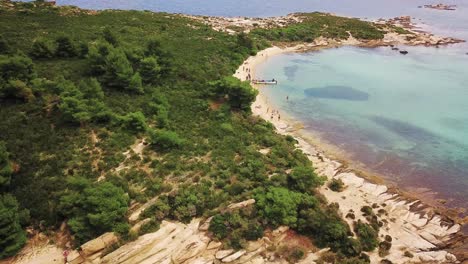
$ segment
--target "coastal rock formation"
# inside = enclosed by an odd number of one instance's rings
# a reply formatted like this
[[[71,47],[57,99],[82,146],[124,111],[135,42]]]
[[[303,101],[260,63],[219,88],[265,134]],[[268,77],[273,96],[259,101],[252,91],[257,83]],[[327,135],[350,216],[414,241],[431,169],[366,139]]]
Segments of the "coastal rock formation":
[[[72,264],[91,263],[99,263],[101,258],[107,249],[118,242],[118,237],[112,232],[108,232],[95,239],[89,241],[81,246],[79,250],[75,250],[70,253],[67,258],[68,263]]]
[[[289,14],[291,15],[277,17],[263,18],[230,17],[214,17],[200,16],[182,15],[184,16],[201,22],[211,26],[214,30],[219,31],[226,32],[230,34],[234,34],[237,32],[243,32],[247,33],[256,28],[266,28],[283,27],[293,23],[298,23],[302,21],[300,17],[295,14]]]
[[[134,241],[126,244],[105,256],[101,259],[96,257],[92,263],[112,264],[155,263],[161,263],[165,264],[176,263],[246,263],[250,264],[263,263],[288,263],[283,260],[270,261],[274,253],[266,251],[268,246],[281,243],[284,238],[288,228],[282,227],[271,233],[269,237],[265,237],[256,241],[249,243],[246,249],[236,251],[232,249],[222,249],[220,242],[212,241],[205,231],[200,230],[201,219],[194,219],[188,225],[176,222],[163,221],[159,230],[153,233],[145,234]],[[74,264],[87,263],[83,258],[79,261],[75,261],[69,262]],[[305,263],[314,263],[312,262],[302,262]]]
[[[410,201],[397,194],[390,192],[386,186],[371,183],[351,172],[343,172],[343,165],[326,157],[323,153],[319,152],[304,140],[299,139],[299,144],[301,148],[313,162],[318,173],[329,178],[341,179],[347,187],[341,193],[334,192],[326,187],[322,187],[321,191],[330,202],[336,202],[340,204],[339,209],[344,216],[349,212],[361,212],[362,206],[377,207],[373,210],[380,212],[380,219],[383,225],[378,233],[382,236],[390,235],[392,239],[392,247],[385,258],[395,263],[419,262],[424,263],[430,260],[440,263],[449,263],[456,260],[455,256],[442,249],[449,240],[460,230],[460,226],[430,211],[418,201]],[[352,227],[352,222],[359,219],[367,221],[360,213],[355,213],[356,219],[345,218]],[[380,259],[376,251],[369,255],[377,263]],[[415,257],[411,258],[405,256],[405,251],[411,252]]]
[[[383,26],[387,32],[383,40],[360,40],[356,39],[350,34],[349,39],[332,39],[321,37],[315,38],[311,44],[313,47],[326,47],[340,45],[351,45],[371,47],[382,46],[397,44],[401,44],[415,46],[419,45],[428,46],[435,46],[459,43],[465,41],[455,38],[435,36],[432,34],[416,30],[416,26],[413,24],[410,16],[401,16],[387,20],[381,19],[374,22]],[[262,28],[266,29],[278,27],[284,27],[291,24],[303,22],[302,14],[291,14],[289,15],[280,17],[258,18],[247,18],[243,17],[229,18],[221,17],[191,16],[185,15],[185,16],[203,23],[210,26],[215,30],[235,34],[241,32],[247,33],[256,28]],[[394,27],[402,27],[406,32],[397,31]]]

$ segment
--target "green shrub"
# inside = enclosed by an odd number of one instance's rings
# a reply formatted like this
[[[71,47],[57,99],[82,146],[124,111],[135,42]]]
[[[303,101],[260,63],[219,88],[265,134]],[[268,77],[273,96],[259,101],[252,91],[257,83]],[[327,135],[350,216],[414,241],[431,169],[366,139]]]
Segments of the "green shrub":
[[[292,169],[292,172],[288,176],[288,184],[290,189],[295,190],[301,192],[307,192],[322,185],[324,182],[324,177],[320,177],[316,175],[312,167],[299,166]]]
[[[76,177],[68,179],[69,189],[60,197],[59,209],[61,213],[69,219],[68,224],[78,243],[83,243],[92,238],[108,231],[114,230],[125,233],[125,229],[128,229],[128,225],[125,221],[125,217],[128,207],[128,198],[121,188],[115,186],[109,182],[99,183],[92,183],[85,179]]]
[[[72,40],[67,36],[60,36],[56,38],[56,48],[55,53],[57,57],[67,58],[74,57],[78,55],[78,52],[76,47]]]
[[[250,111],[250,106],[256,98],[258,91],[253,89],[248,82],[243,82],[236,78],[231,76],[229,76],[217,81],[209,83],[213,92],[219,96],[223,97],[227,97],[229,102],[232,107],[238,109],[246,111]]]
[[[355,223],[354,230],[361,244],[364,251],[371,251],[375,249],[377,247],[378,243],[378,231],[377,231],[369,225],[364,223],[360,220],[359,219],[357,223]]]
[[[177,133],[173,131],[163,130],[151,130],[150,133],[150,140],[153,145],[159,149],[166,150],[174,149],[175,148],[179,148],[183,145],[184,141]]]
[[[147,130],[148,125],[147,127],[146,119],[145,115],[141,112],[131,112],[133,113],[129,113],[122,118],[122,122],[125,128],[131,131],[139,132],[143,132]]]
[[[139,71],[141,75],[142,79],[144,83],[155,83],[159,81],[162,69],[160,65],[158,63],[157,58],[153,57],[146,57],[148,58],[144,58],[140,63],[140,66]]]
[[[34,40],[31,50],[29,54],[34,58],[41,59],[45,59],[50,58],[54,56],[55,52],[51,44],[47,41],[42,39],[39,39],[35,41]]]
[[[332,191],[339,192],[343,191],[344,187],[344,184],[342,180],[340,179],[336,179],[334,178],[329,182],[328,186]]]
[[[24,82],[27,82],[31,80],[36,77],[36,75],[32,61],[30,58],[20,55],[9,56],[11,57],[4,56],[0,56],[0,85],[2,80],[6,81],[13,80],[20,80]]]

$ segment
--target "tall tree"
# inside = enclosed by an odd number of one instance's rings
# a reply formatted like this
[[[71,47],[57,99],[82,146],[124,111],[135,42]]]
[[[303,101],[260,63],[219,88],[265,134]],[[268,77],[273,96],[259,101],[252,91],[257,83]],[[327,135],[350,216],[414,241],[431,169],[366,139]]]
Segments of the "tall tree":
[[[170,73],[172,69],[172,54],[164,48],[161,39],[157,38],[158,37],[153,37],[148,40],[144,54],[147,57],[153,57],[157,58],[158,62],[158,63],[161,67],[161,71],[160,73],[163,77],[164,76]]]
[[[142,78],[143,82],[148,83],[155,83],[159,80],[162,68],[161,67],[158,63],[156,57],[149,57],[145,58],[140,62],[140,66],[139,71]]]
[[[106,67],[106,57],[110,54],[113,49],[113,48],[108,42],[100,41],[94,45],[90,45],[87,57],[91,74],[95,76],[99,76],[105,73]]]
[[[251,53],[255,51],[256,49],[253,39],[243,32],[237,35],[237,43],[239,47],[247,49],[249,53]]]
[[[4,188],[9,186],[11,178],[11,174],[13,173],[13,170],[11,162],[9,159],[9,154],[6,148],[6,146],[4,142],[0,141],[0,190],[4,189]]]
[[[106,85],[110,87],[114,87],[124,89],[124,90],[129,88],[130,82],[134,74],[132,66],[125,54],[121,49],[114,49],[110,51],[109,55],[106,56],[105,61],[103,80]]]
[[[316,174],[311,166],[300,166],[293,168],[292,172],[288,176],[288,182],[289,188],[297,191],[304,192],[310,191],[314,188],[321,186],[324,182],[324,178],[320,177]]]
[[[4,195],[0,195],[0,259],[10,256],[15,254],[22,248],[26,241],[26,236],[24,230],[22,230],[20,223],[20,218],[18,212],[18,203],[14,197],[8,193]]]
[[[210,83],[215,93],[219,96],[223,96],[227,97],[230,104],[233,108],[235,108],[246,111],[250,111],[250,106],[255,99],[259,91],[253,89],[248,82],[243,82],[236,78],[231,76],[227,76],[220,80]]]
[[[53,48],[52,48],[50,43],[42,39],[34,40],[31,50],[29,54],[34,58],[50,58],[52,57],[54,53]]]
[[[120,224],[125,223],[125,213],[127,212],[129,199],[122,189],[108,182],[100,183],[93,183],[84,178],[75,177],[68,180],[69,188],[60,199],[59,209],[62,214],[69,219],[68,224],[80,244],[87,240],[118,227]]]
[[[119,41],[118,36],[114,33],[116,32],[112,31],[109,27],[106,27],[103,31],[103,36],[106,41],[115,47],[117,47],[119,43]]]
[[[56,39],[56,44],[57,46],[56,51],[56,55],[59,57],[64,57],[64,58],[77,56],[79,54],[78,53],[77,49],[71,39],[67,36],[61,36]]]
[[[5,39],[3,35],[0,35],[0,54],[7,54],[11,52],[11,47],[7,40]]]
[[[71,122],[83,124],[94,121],[99,121],[105,119],[108,112],[107,108],[102,101],[104,94],[99,84],[96,79],[82,80],[79,85],[79,90],[72,82],[62,79],[58,85],[61,86],[61,89],[59,109],[62,113],[65,120]]]
[[[33,63],[31,59],[22,55],[9,56],[11,57],[4,56],[0,56],[0,78],[6,81],[10,80],[14,80],[29,81],[33,79],[36,76]]]

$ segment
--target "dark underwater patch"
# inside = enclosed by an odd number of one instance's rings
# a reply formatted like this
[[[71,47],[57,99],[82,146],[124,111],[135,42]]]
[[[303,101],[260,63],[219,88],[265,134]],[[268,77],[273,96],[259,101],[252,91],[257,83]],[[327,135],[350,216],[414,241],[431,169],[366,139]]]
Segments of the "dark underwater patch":
[[[284,72],[286,76],[288,81],[293,81],[295,77],[297,71],[299,67],[296,65],[292,65],[294,66],[288,66],[284,67]]]
[[[326,87],[315,88],[311,88],[304,90],[305,95],[311,97],[321,98],[334,99],[344,100],[357,101],[365,101],[369,99],[369,94],[358,90],[348,86],[324,86]]]
[[[378,116],[374,116],[369,118],[376,123],[397,134],[401,136],[414,142],[418,142],[433,143],[438,137],[432,133],[424,129],[409,123],[387,118]]]

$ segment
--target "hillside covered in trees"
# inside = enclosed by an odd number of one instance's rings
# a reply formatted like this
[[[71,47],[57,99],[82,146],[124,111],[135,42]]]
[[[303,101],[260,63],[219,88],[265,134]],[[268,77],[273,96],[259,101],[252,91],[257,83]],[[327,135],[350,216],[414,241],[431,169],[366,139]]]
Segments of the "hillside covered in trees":
[[[276,134],[270,123],[250,114],[250,106],[258,93],[248,84],[230,76],[247,57],[270,45],[272,41],[311,41],[305,37],[327,35],[344,38],[343,32],[356,30],[356,35],[367,39],[382,38],[384,33],[370,23],[355,20],[351,23],[342,23],[342,18],[316,14],[311,15],[323,19],[313,26],[309,20],[301,24],[267,31],[259,29],[249,34],[232,35],[212,30],[209,26],[181,16],[162,13],[127,11],[88,11],[70,7],[54,7],[41,3],[12,3],[1,0],[0,10],[0,258],[11,256],[20,250],[26,241],[25,227],[41,230],[56,230],[65,220],[74,239],[75,247],[108,231],[118,232],[124,241],[141,234],[131,234],[128,220],[129,208],[157,197],[157,201],[143,212],[141,216],[153,219],[141,232],[156,230],[163,219],[187,222],[196,217],[214,217],[208,230],[227,247],[239,249],[248,241],[262,237],[265,230],[286,225],[307,236],[319,247],[331,247],[339,259],[349,259],[350,263],[364,263],[368,261],[364,252],[378,247],[378,224],[371,215],[369,223],[358,222],[354,228],[357,237],[352,237],[352,229],[338,213],[336,204],[329,204],[315,189],[325,181],[312,170],[311,163],[303,153],[295,148],[295,139]],[[249,210],[223,212],[218,209],[251,198],[257,201]],[[135,153],[140,141],[143,152]],[[263,149],[269,149],[267,154],[259,153]]]

